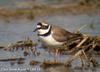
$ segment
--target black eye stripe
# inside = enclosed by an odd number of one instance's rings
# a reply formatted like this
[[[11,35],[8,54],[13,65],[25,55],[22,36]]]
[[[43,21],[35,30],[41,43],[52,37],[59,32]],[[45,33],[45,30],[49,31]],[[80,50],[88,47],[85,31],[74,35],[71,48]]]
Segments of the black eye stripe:
[[[38,28],[36,29],[40,29],[42,28]]]
[[[36,24],[41,27],[38,27],[38,29],[48,29],[49,25],[44,25],[40,22]]]
[[[48,26],[43,26],[45,27],[36,28],[39,29],[48,29]]]
[[[39,22],[39,23],[36,24],[42,26],[42,25],[43,24]]]

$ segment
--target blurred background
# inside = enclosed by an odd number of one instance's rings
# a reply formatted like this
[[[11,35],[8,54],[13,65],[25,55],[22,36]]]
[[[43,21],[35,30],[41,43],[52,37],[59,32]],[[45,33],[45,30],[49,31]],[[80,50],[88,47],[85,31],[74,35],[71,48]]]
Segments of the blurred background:
[[[37,23],[41,21],[44,21],[50,24],[53,24],[58,25],[62,27],[71,32],[75,32],[81,27],[85,25],[87,25],[82,29],[80,31],[81,33],[86,34],[93,36],[100,36],[100,0],[0,0],[0,46],[8,46],[9,43],[16,43],[16,42],[21,40],[25,40],[26,37],[28,37],[34,41],[35,42],[37,42],[38,38],[35,32],[34,34],[33,31],[34,30]],[[33,55],[26,57],[25,64],[20,65],[16,65],[16,63],[13,67],[9,62],[0,62],[2,65],[1,67],[6,67],[6,66],[15,68],[18,67],[22,68],[21,67],[25,68],[30,67],[30,68],[37,67],[39,68],[40,66],[39,65],[31,66],[29,64],[30,60],[32,60],[34,59],[38,61],[42,61],[45,59],[53,59],[53,56],[49,55],[45,50],[40,48],[40,49],[37,50],[40,51],[42,55],[38,57],[33,56]],[[14,52],[16,53],[8,52],[0,50],[0,58],[2,59],[16,57],[24,57],[22,53],[22,51]],[[72,71],[79,72],[100,72],[100,70],[98,67],[96,70],[92,69],[88,69],[83,71],[82,69],[74,69],[76,68],[70,69],[68,68],[69,71],[68,72],[74,72]],[[58,71],[57,71],[53,68],[49,68],[50,71],[44,70],[40,72],[67,72],[68,71],[63,67],[62,66],[60,71],[58,66]],[[64,55],[61,57],[61,62],[66,61],[66,59],[70,56]],[[77,61],[72,65],[76,65],[81,63]],[[100,58],[97,58],[98,62],[100,59]],[[39,71],[34,71],[37,72]],[[28,72],[27,70],[26,72]]]

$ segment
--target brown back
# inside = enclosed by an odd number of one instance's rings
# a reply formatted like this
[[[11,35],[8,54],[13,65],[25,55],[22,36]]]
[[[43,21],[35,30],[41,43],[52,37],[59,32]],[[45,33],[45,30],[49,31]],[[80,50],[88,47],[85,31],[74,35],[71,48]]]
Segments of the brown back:
[[[56,41],[63,42],[68,40],[68,38],[69,38],[73,35],[75,34],[73,33],[72,33],[58,26],[55,26],[53,25],[51,30],[53,31],[53,35],[52,35],[55,39]]]

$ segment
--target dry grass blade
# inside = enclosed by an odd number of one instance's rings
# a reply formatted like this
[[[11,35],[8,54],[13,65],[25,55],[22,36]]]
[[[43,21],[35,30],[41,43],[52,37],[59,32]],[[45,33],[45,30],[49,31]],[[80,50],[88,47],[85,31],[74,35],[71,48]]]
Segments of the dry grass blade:
[[[85,41],[86,43],[86,40],[90,37],[86,36],[85,36],[83,40],[75,47],[79,48]]]

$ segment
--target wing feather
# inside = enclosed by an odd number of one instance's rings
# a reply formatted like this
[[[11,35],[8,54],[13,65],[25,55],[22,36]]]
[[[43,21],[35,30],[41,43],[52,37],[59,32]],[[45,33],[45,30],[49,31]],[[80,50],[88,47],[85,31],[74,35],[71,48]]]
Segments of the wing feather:
[[[56,41],[63,42],[69,40],[67,39],[73,35],[74,34],[58,26],[52,26],[52,30],[53,34],[52,35]]]

